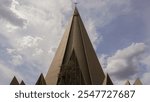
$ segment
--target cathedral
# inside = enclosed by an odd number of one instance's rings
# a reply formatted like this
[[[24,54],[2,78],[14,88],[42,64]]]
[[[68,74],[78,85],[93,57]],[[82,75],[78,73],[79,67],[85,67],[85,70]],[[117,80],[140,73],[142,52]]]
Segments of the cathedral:
[[[59,45],[56,52],[45,78],[42,73],[35,84],[36,85],[113,85],[113,83],[108,73],[104,73],[104,72],[97,57],[91,42],[88,35],[81,18],[79,13],[77,7],[75,7],[73,14],[67,28]],[[16,77],[14,77],[11,82],[10,85],[25,85],[24,81],[22,81],[19,83]],[[141,81],[138,78],[133,85],[142,85]],[[130,85],[130,81],[126,81],[125,85]]]

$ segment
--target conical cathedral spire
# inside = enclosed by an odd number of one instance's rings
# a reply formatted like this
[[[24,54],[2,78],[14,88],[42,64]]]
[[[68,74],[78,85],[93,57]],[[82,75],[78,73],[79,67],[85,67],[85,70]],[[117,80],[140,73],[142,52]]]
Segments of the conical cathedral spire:
[[[98,85],[102,84],[105,77],[105,75],[102,69],[100,64],[93,47],[91,42],[89,38],[86,30],[82,21],[79,13],[77,8],[76,6],[72,17],[68,27],[65,32],[59,46],[55,55],[52,62],[48,72],[46,76],[46,80],[47,84],[75,84],[73,85],[79,84],[94,85]]]

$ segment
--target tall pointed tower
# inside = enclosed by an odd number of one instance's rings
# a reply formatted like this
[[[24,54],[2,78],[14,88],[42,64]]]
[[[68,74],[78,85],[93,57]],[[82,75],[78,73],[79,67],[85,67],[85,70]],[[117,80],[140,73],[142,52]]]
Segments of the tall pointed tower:
[[[54,57],[48,72],[45,79],[46,79],[46,83],[52,85],[99,85],[103,84],[103,83],[105,76],[95,52],[87,33],[87,32],[82,21],[79,13],[76,6],[72,17],[67,29],[66,30],[61,41],[56,53]]]

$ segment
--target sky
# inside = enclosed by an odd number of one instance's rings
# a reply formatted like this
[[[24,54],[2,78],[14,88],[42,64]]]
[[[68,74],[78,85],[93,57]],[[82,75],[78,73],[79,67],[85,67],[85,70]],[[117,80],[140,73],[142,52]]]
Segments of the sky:
[[[139,77],[143,84],[150,84],[150,29],[150,5],[150,0],[41,0],[0,0],[0,84],[9,84],[15,74],[19,81],[23,80],[27,84],[35,84],[38,78],[41,73],[46,74],[56,51],[65,29],[72,15],[74,8],[74,2],[77,1],[78,3],[77,7],[88,33],[100,62],[103,69],[105,73],[108,73],[115,84],[124,84],[127,79],[133,84],[136,79]]]

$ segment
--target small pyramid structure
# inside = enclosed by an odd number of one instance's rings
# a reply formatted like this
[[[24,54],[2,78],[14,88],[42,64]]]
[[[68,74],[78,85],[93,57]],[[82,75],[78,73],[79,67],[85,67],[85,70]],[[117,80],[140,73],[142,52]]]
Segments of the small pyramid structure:
[[[10,81],[10,85],[19,85],[19,83],[16,77],[14,76],[11,82]]]
[[[139,78],[137,78],[133,85],[142,85],[142,83]]]
[[[42,73],[41,74],[36,83],[36,85],[46,85],[46,82],[44,77]]]
[[[107,73],[103,82],[103,85],[113,85],[113,83],[108,73]]]
[[[129,81],[127,80],[125,83],[125,85],[131,85]]]
[[[21,85],[25,85],[24,81],[22,80],[20,84]]]
[[[98,59],[91,42],[89,38],[86,30],[83,23],[79,13],[77,7],[75,7],[74,12],[71,18],[71,21],[68,26],[65,32],[58,48],[51,64],[45,79],[46,79],[46,83],[50,85],[72,85],[70,84],[77,85],[102,85],[105,77],[105,75],[100,64]]]

